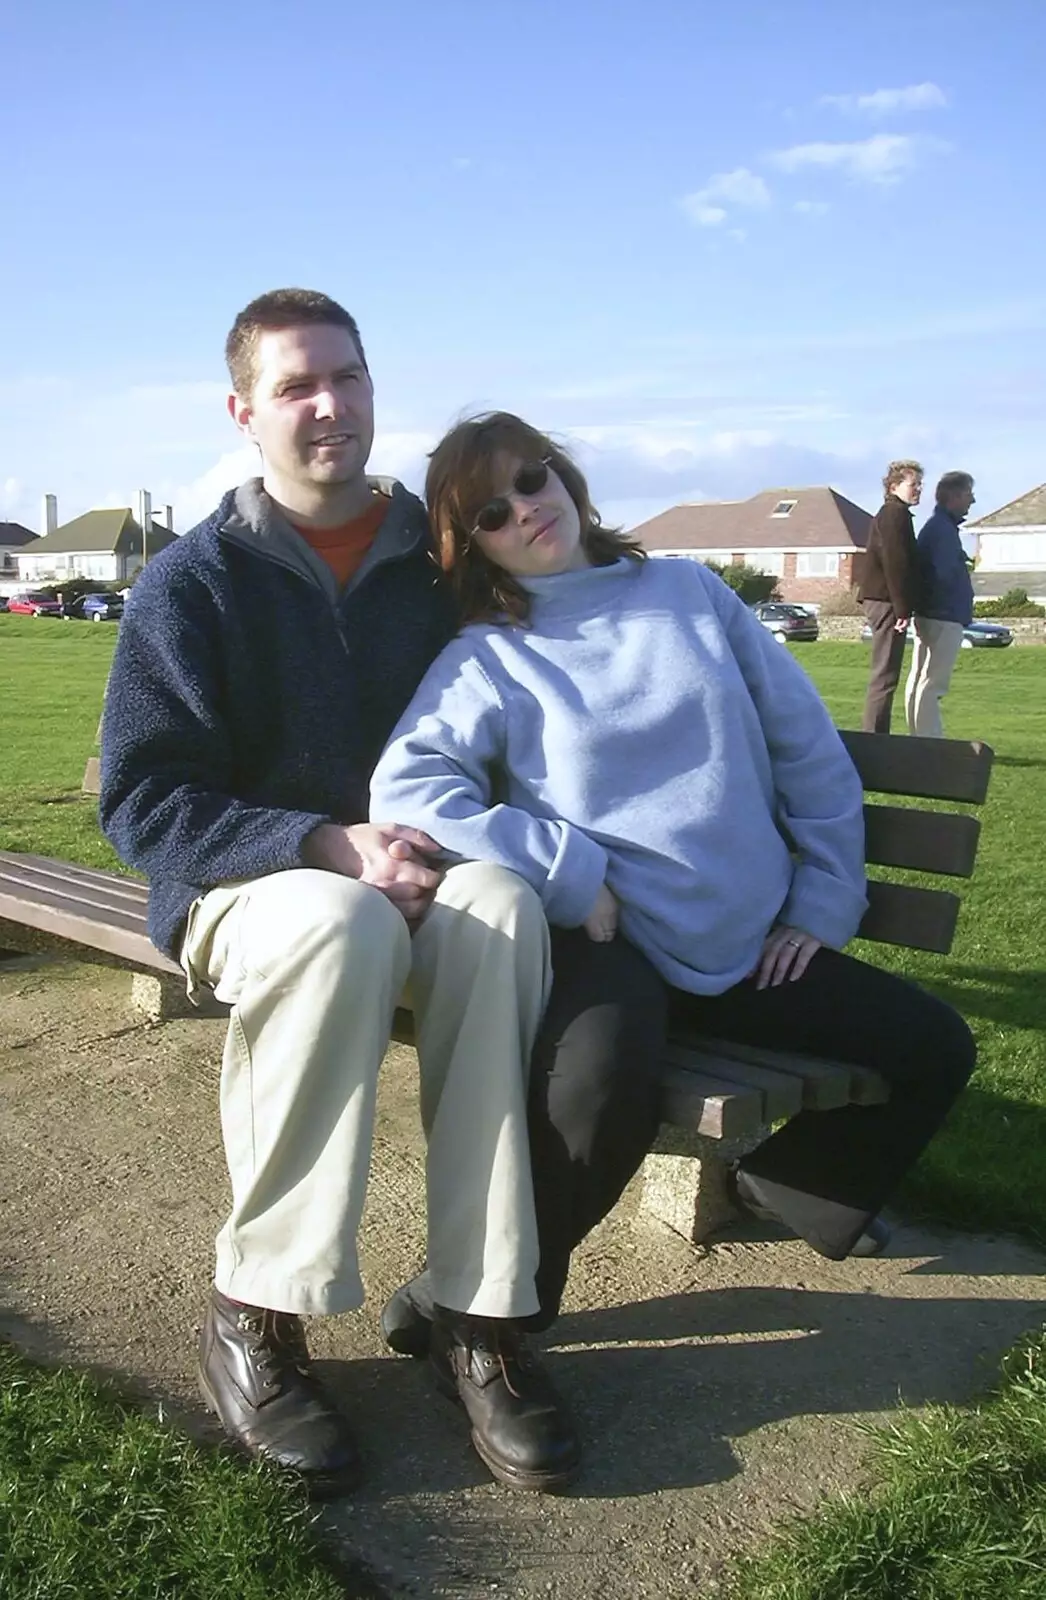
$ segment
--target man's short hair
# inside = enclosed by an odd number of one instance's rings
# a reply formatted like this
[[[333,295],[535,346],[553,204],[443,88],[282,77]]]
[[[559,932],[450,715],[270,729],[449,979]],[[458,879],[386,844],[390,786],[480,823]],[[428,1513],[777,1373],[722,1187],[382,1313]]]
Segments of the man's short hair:
[[[888,494],[899,484],[909,477],[923,477],[924,471],[922,464],[912,459],[891,461],[886,471],[883,481],[884,491]]]
[[[343,328],[352,335],[365,369],[367,364],[356,321],[341,305],[325,294],[300,288],[285,288],[266,292],[252,300],[237,316],[226,340],[225,354],[233,390],[242,399],[249,399],[256,379],[256,356],[260,334],[267,331],[278,331],[307,324],[332,325]]]
[[[974,482],[972,475],[961,471],[950,471],[943,475],[936,486],[935,495],[936,504],[943,506],[952,494],[968,490],[972,490]]]

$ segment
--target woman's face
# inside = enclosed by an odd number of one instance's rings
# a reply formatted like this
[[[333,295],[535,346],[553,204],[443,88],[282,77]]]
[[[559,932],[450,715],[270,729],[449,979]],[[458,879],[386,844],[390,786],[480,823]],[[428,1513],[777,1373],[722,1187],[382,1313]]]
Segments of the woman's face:
[[[490,531],[481,525],[491,506],[481,509],[472,538],[489,560],[514,577],[548,576],[582,568],[590,564],[581,542],[581,528],[577,509],[561,479],[549,465],[546,470],[544,484],[531,492],[527,477],[543,475],[532,470],[538,465],[507,454],[498,460],[497,499],[492,506],[508,513],[502,525]]]
[[[921,476],[909,474],[896,485],[893,491],[896,496],[911,506],[917,505],[921,497],[923,480]]]

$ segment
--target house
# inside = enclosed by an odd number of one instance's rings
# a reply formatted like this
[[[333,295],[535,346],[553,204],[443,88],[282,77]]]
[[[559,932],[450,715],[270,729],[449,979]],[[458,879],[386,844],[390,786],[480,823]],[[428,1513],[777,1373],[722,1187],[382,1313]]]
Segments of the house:
[[[37,540],[37,535],[20,523],[0,520],[0,594],[7,595],[14,593],[20,586],[18,559],[28,546]]]
[[[723,564],[744,563],[777,577],[780,596],[789,601],[819,604],[832,595],[850,590],[858,580],[854,562],[866,545],[872,515],[828,486],[768,490],[742,501],[709,501],[675,506],[629,531],[652,555],[684,557]]]
[[[89,511],[37,539],[28,550],[18,556],[19,577],[22,587],[60,586],[63,580],[75,577],[92,579],[104,584],[129,581],[145,562],[172,542],[175,536],[171,529],[158,523],[147,513],[145,519],[149,525],[148,539],[143,539],[142,526],[128,507]]]
[[[964,533],[975,536],[977,543],[977,565],[973,579],[977,599],[994,599],[1013,589],[1024,589],[1032,599],[1046,604],[1046,483],[975,521],[964,524]]]

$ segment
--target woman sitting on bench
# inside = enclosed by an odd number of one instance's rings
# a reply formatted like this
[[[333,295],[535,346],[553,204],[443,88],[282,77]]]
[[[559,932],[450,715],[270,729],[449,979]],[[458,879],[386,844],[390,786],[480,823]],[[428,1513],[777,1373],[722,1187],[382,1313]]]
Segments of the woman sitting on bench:
[[[561,445],[513,415],[495,412],[455,426],[432,454],[425,491],[443,566],[457,590],[467,627],[433,664],[379,762],[372,784],[372,814],[424,829],[453,857],[497,862],[524,877],[541,895],[556,946],[556,968],[576,965],[575,993],[598,962],[614,961],[641,1026],[613,1060],[599,1049],[597,1012],[558,1053],[551,1074],[535,1061],[531,1103],[533,1173],[542,1243],[540,1291],[545,1325],[557,1311],[573,1246],[610,1210],[656,1134],[658,1070],[668,1029],[842,1060],[872,1068],[892,1086],[888,1104],[798,1114],[743,1160],[732,1175],[739,1204],[781,1222],[829,1258],[876,1251],[888,1236],[878,1210],[935,1132],[974,1068],[970,1031],[952,1009],[907,981],[842,953],[866,909],[861,783],[823,705],[807,676],[718,577],[694,560],[649,559],[629,538],[601,526],[582,473]]]

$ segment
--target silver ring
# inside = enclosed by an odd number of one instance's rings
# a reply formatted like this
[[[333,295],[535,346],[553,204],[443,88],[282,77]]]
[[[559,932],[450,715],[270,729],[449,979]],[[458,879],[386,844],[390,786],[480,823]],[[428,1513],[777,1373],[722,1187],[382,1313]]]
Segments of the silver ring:
[[[800,942],[795,940],[790,939],[786,939],[784,942],[788,945],[792,946],[796,948],[800,948]]]

